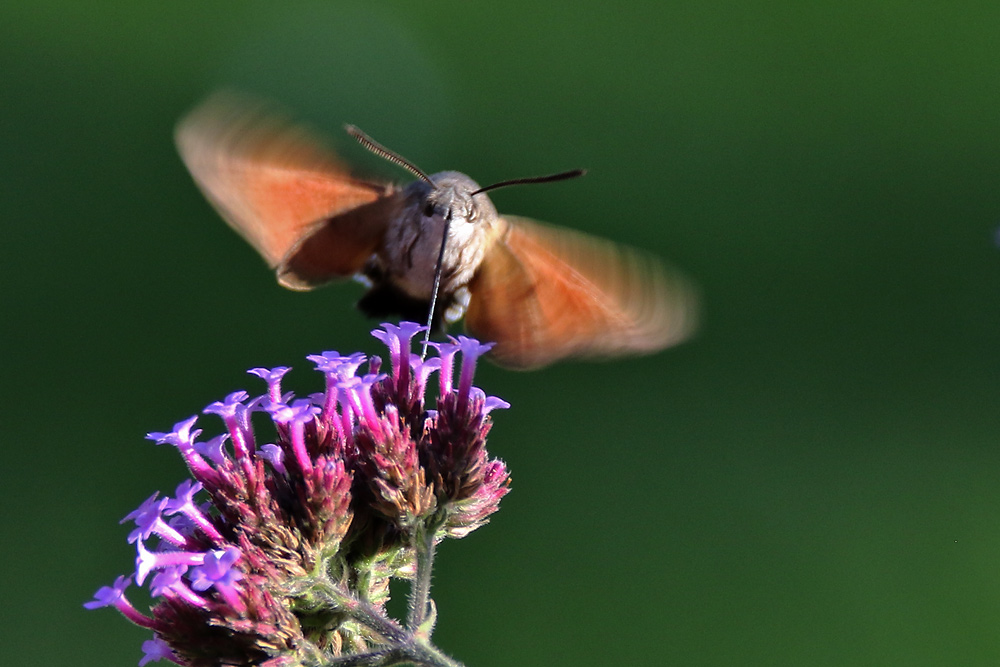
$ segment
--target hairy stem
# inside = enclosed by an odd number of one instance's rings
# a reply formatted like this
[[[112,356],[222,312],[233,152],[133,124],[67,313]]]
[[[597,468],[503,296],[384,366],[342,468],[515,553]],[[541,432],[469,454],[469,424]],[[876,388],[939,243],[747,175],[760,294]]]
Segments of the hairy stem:
[[[413,645],[405,648],[407,655],[407,659],[419,665],[425,665],[429,667],[465,667],[462,663],[455,660],[446,655],[428,641],[423,640],[416,638]]]
[[[430,643],[411,637],[409,641],[383,649],[360,654],[341,656],[326,663],[325,667],[383,667],[403,663],[410,663],[424,667],[464,667],[464,665],[446,655]]]
[[[411,632],[415,632],[427,618],[429,605],[432,573],[435,550],[434,538],[437,526],[420,525],[414,536],[414,546],[416,554],[416,572],[412,585],[409,611],[407,621],[407,629]]]
[[[399,624],[378,608],[367,601],[361,600],[332,582],[317,582],[317,590],[330,598],[335,607],[349,613],[353,619],[374,631],[393,644],[405,643],[410,640],[410,633]]]

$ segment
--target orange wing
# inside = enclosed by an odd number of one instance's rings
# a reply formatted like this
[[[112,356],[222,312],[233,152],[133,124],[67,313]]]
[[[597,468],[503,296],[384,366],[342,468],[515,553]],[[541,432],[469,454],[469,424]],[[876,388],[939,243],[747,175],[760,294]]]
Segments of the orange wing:
[[[505,239],[497,243],[488,253],[470,287],[471,297],[465,320],[468,330],[479,338],[497,342],[491,356],[501,365],[524,369],[541,366],[569,356],[606,357],[653,352],[685,339],[695,327],[697,298],[690,283],[655,260],[636,251],[569,230],[541,225],[526,219],[507,216],[510,226]]]
[[[202,192],[229,224],[259,251],[286,287],[306,290],[323,282],[356,273],[380,243],[397,200],[391,186],[355,180],[319,140],[303,129],[292,125],[267,110],[261,103],[226,92],[214,95],[178,123],[176,141],[183,160]]]

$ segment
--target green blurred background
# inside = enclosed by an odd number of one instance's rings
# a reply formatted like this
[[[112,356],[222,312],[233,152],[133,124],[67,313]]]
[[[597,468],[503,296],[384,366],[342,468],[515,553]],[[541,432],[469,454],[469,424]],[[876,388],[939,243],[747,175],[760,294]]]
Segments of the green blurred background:
[[[260,387],[245,368],[295,364],[289,385],[304,393],[319,386],[303,355],[325,349],[377,351],[366,321],[351,308],[361,291],[351,284],[304,295],[281,290],[255,253],[211,212],[175,155],[171,133],[177,118],[215,88],[228,85],[276,100],[334,137],[347,154],[393,178],[405,177],[344,140],[340,127],[351,121],[429,171],[459,169],[484,182],[587,166],[585,180],[496,192],[498,209],[570,226],[651,249],[689,272],[704,290],[705,324],[694,341],[657,356],[599,364],[569,363],[526,375],[484,366],[478,384],[514,405],[497,416],[490,449],[513,469],[514,488],[490,526],[442,548],[435,579],[439,646],[470,665],[997,665],[1000,654],[1000,256],[993,238],[1000,219],[1000,6],[995,2],[866,2],[534,3],[83,3],[68,0],[0,3],[0,150],[2,393],[3,663],[23,665],[134,665],[146,634],[109,611],[84,612],[80,604],[132,564],[120,518],[156,489],[169,490],[184,476],[177,456],[142,440],[236,389]]]

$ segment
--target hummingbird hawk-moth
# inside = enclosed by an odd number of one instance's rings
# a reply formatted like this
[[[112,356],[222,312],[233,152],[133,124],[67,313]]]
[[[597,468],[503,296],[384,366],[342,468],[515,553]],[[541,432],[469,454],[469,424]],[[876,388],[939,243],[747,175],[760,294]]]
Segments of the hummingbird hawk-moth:
[[[356,177],[318,138],[253,101],[222,92],[209,99],[180,121],[175,134],[181,157],[201,190],[230,226],[259,251],[284,287],[305,291],[334,280],[354,276],[369,286],[357,306],[371,317],[399,315],[406,319],[429,321],[436,330],[463,318],[468,331],[481,340],[496,342],[490,356],[500,365],[522,369],[538,367],[568,357],[606,357],[653,352],[682,340],[692,331],[697,304],[691,283],[646,254],[577,232],[499,213],[485,191],[509,184],[554,180],[579,175],[580,171],[539,178],[508,181],[482,188],[464,173],[449,171],[428,175],[350,126],[347,130],[371,150],[413,172],[419,179],[403,187]]]

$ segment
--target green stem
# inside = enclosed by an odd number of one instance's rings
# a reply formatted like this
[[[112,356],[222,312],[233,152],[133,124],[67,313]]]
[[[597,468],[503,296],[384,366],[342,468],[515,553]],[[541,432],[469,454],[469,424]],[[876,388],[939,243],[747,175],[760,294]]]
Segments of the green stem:
[[[420,524],[414,533],[414,546],[416,554],[416,573],[412,584],[410,604],[406,627],[411,632],[415,632],[427,618],[429,603],[432,572],[435,552],[434,538],[437,526]]]
[[[451,658],[429,643],[412,637],[409,641],[385,649],[373,651],[367,653],[341,656],[326,663],[325,667],[379,667],[404,663],[410,663],[425,667],[464,667],[463,664]]]
[[[412,635],[398,623],[386,615],[379,609],[367,601],[361,600],[332,583],[328,582],[317,582],[317,588],[332,599],[336,607],[348,613],[353,619],[375,631],[391,643],[396,644],[407,643]]]
[[[333,659],[326,663],[324,667],[377,667],[395,664],[406,658],[403,655],[398,649],[392,648],[360,654],[356,654],[341,656]]]
[[[438,649],[428,641],[416,638],[411,646],[401,647],[406,653],[408,659],[419,665],[425,665],[431,667],[465,667],[462,663],[451,658]]]

